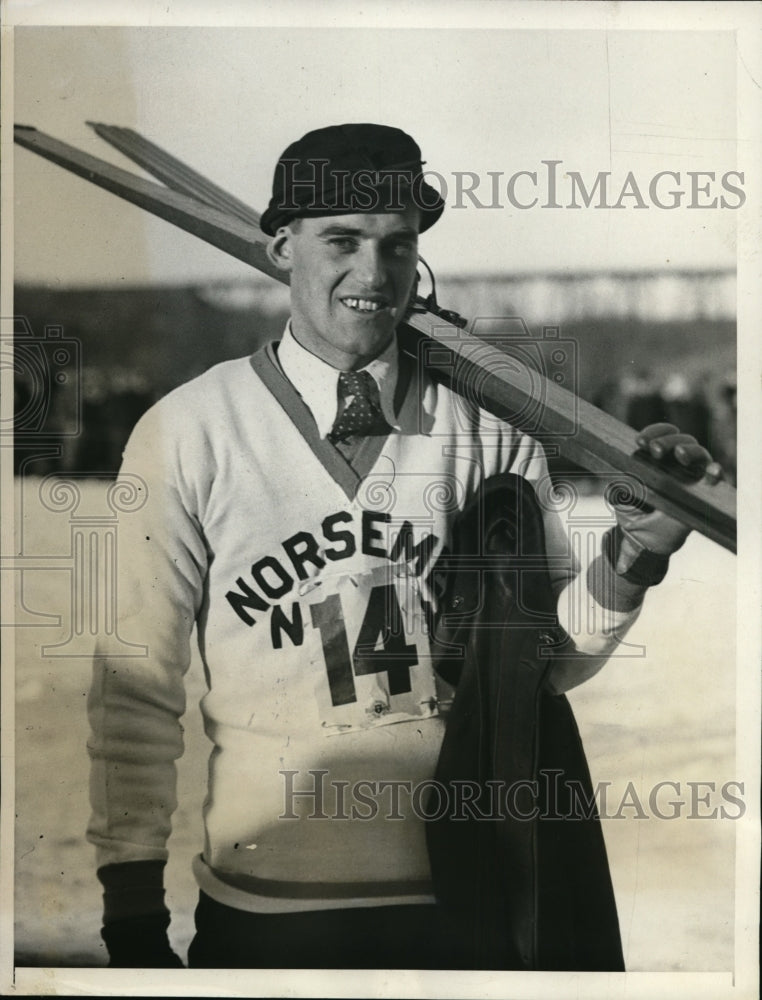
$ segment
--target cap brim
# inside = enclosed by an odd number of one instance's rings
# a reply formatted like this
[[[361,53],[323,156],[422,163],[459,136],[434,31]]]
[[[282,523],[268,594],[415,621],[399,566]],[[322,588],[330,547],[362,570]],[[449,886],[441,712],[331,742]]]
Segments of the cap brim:
[[[324,202],[317,206],[311,207],[307,205],[296,208],[285,209],[272,201],[260,219],[260,228],[267,236],[274,236],[278,229],[297,218],[314,218],[355,214],[392,214],[400,210],[393,207],[386,208],[375,206],[369,210],[343,204],[332,206],[326,202],[330,196],[324,194]],[[423,233],[433,226],[443,214],[445,203],[440,194],[431,186],[422,181],[417,187],[417,192],[413,200],[420,213],[419,233]]]

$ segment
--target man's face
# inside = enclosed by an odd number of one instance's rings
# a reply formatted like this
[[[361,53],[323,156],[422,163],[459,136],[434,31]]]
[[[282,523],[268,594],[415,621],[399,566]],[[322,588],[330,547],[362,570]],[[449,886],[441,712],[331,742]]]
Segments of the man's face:
[[[336,368],[346,370],[361,367],[387,347],[405,313],[416,272],[419,211],[410,205],[404,212],[304,218],[275,238],[279,255],[286,259],[291,276],[292,331],[303,346]]]

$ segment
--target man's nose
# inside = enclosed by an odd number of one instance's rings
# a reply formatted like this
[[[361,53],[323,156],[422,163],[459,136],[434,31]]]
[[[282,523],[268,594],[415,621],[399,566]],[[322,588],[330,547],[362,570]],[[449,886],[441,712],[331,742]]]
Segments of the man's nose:
[[[387,271],[381,248],[369,241],[362,246],[356,267],[356,274],[362,282],[366,290],[378,290],[384,285],[387,275]]]

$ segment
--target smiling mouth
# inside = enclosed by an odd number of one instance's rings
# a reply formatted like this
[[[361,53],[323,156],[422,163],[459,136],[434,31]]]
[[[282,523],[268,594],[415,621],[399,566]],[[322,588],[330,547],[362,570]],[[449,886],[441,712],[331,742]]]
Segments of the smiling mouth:
[[[389,302],[385,299],[371,299],[352,297],[344,297],[340,301],[348,308],[355,312],[368,315],[389,309]]]

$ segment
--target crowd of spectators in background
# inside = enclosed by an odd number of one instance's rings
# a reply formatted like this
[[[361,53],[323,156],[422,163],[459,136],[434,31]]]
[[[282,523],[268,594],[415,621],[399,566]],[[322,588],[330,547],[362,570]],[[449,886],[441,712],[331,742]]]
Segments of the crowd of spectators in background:
[[[737,388],[735,372],[702,372],[697,378],[674,370],[659,377],[646,369],[622,373],[602,386],[593,400],[597,406],[637,430],[656,422],[674,423],[683,432],[695,436],[724,468],[728,481],[735,485],[737,470]]]
[[[79,394],[59,388],[51,381],[45,419],[39,434],[33,435],[25,448],[26,437],[20,434],[17,440],[16,473],[28,462],[24,470],[34,475],[84,473],[112,478],[120,465],[122,451],[133,426],[142,414],[155,400],[156,393],[147,377],[131,369],[117,367],[103,368],[90,366],[82,369]],[[636,429],[661,421],[673,423],[686,433],[694,435],[724,467],[728,481],[736,483],[736,378],[734,372],[704,372],[693,378],[678,370],[657,376],[646,369],[621,372],[600,387],[592,400],[599,407]],[[19,426],[23,427],[25,411],[30,401],[30,387],[22,377],[17,377],[15,403]],[[44,454],[40,454],[40,442],[48,444]]]
[[[76,391],[69,385],[58,385],[54,379],[41,388],[46,395],[42,407],[35,401],[32,387],[22,374],[15,378],[16,447],[15,452],[15,472],[36,475],[83,473],[108,478],[114,477],[119,469],[123,450],[132,429],[139,418],[156,401],[157,395],[148,378],[140,373],[124,367],[104,368],[86,365],[81,371]],[[28,415],[35,414],[35,433],[28,433]]]

